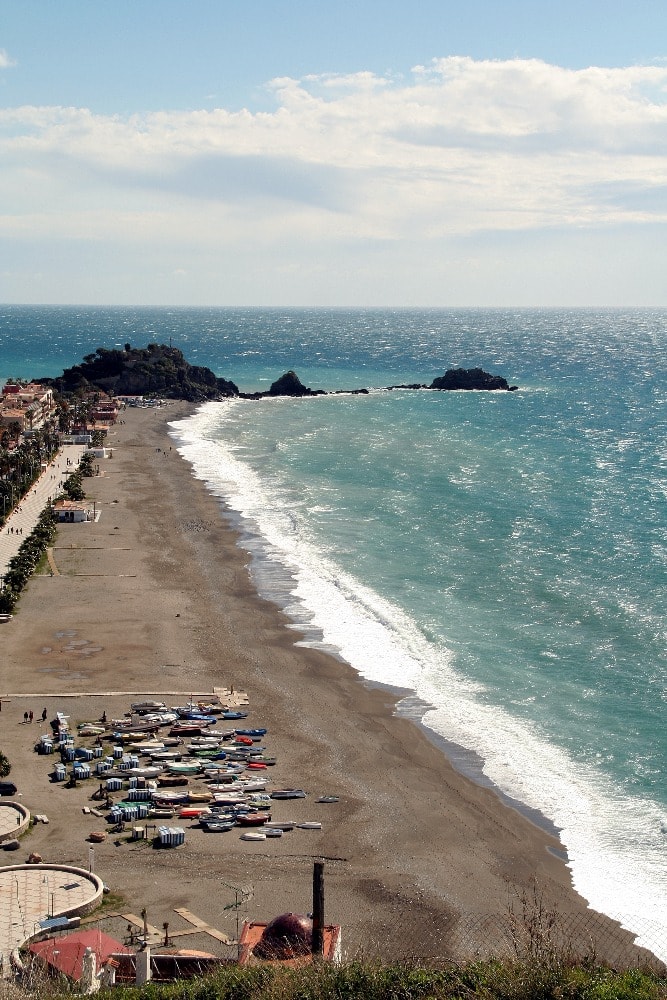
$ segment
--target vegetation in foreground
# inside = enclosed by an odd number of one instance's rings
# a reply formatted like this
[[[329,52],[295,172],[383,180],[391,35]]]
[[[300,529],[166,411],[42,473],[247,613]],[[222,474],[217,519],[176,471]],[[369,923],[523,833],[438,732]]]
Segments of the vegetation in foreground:
[[[231,963],[209,977],[170,984],[151,983],[141,988],[118,987],[104,995],[120,1000],[269,1000],[419,1000],[470,1000],[477,997],[486,1000],[642,1000],[665,1000],[667,996],[667,979],[647,970],[616,971],[601,966],[544,964],[537,962],[509,962],[487,961],[461,965],[435,966],[409,962],[393,965],[359,962],[337,966],[325,963],[294,968],[279,966],[240,967]],[[70,991],[42,981],[29,991],[54,998]]]

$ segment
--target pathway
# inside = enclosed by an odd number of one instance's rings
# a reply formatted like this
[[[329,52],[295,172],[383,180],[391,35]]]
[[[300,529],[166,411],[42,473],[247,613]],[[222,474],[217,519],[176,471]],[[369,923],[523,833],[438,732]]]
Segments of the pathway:
[[[55,458],[47,467],[38,480],[11,514],[6,523],[0,530],[0,578],[5,574],[10,559],[17,554],[21,544],[35,527],[40,515],[47,505],[49,499],[62,492],[62,486],[66,477],[77,468],[82,455],[87,449],[87,445],[64,445]]]

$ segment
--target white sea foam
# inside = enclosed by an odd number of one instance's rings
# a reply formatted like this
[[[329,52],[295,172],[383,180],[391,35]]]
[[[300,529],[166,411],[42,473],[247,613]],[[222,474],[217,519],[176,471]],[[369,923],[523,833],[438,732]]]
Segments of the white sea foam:
[[[638,935],[638,942],[667,961],[667,872],[664,861],[667,835],[667,818],[652,802],[629,796],[592,765],[575,762],[567,752],[546,741],[533,725],[483,701],[483,689],[457,674],[450,651],[430,643],[405,613],[342,570],[313,544],[306,525],[290,508],[289,496],[254,472],[219,436],[220,404],[207,404],[193,417],[175,426],[179,449],[201,479],[239,515],[249,534],[245,543],[260,561],[255,570],[269,582],[275,576],[288,615],[308,632],[308,642],[335,650],[367,680],[413,691],[428,706],[423,722],[443,738],[478,754],[486,777],[511,798],[545,815],[561,831],[575,888],[593,908],[611,916]]]

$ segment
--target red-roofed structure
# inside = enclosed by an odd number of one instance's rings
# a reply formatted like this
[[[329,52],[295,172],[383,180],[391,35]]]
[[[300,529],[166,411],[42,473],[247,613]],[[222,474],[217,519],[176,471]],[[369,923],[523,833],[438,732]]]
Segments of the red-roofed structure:
[[[100,969],[111,956],[122,954],[132,954],[132,950],[98,929],[73,932],[71,934],[32,943],[29,951],[41,959],[54,970],[75,981],[79,981],[82,974],[83,958],[87,948],[91,949],[96,957],[97,968]]]

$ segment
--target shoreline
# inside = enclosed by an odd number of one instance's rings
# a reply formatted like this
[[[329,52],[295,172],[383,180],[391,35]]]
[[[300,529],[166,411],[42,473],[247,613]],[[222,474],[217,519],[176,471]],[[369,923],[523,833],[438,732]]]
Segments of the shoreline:
[[[33,578],[21,599],[17,615],[1,632],[7,658],[0,672],[0,691],[45,691],[50,713],[58,710],[58,691],[183,690],[185,677],[199,691],[232,685],[249,693],[252,725],[266,725],[278,760],[274,782],[304,787],[310,794],[300,816],[321,819],[323,830],[261,844],[240,844],[235,834],[213,837],[193,828],[184,847],[162,853],[106,842],[95,847],[96,871],[134,912],[146,905],[154,925],[173,918],[174,906],[186,906],[226,932],[233,928],[234,914],[224,913],[221,885],[249,886],[253,897],[245,904],[248,919],[269,919],[283,911],[308,912],[312,859],[326,858],[327,921],[342,924],[344,945],[352,954],[385,955],[432,955],[459,954],[465,941],[479,953],[498,945],[510,903],[537,886],[546,906],[570,921],[589,920],[602,935],[598,957],[613,938],[613,961],[624,947],[631,962],[641,953],[615,922],[590,910],[573,888],[559,838],[501,799],[499,792],[460,772],[424,727],[399,712],[400,694],[368,685],[346,661],[298,642],[300,633],[282,610],[256,593],[231,515],[172,446],[168,424],[194,410],[187,404],[171,404],[159,410],[128,410],[109,436],[115,457],[103,463],[104,476],[86,482],[87,493],[102,505],[101,519],[93,524],[60,526],[54,555],[63,575]],[[18,724],[24,704],[17,696],[0,714],[3,747],[15,764],[12,773],[30,810],[49,814],[50,826],[37,826],[25,845],[48,860],[75,863],[85,856],[91,821],[81,811],[82,795],[48,783],[46,762],[31,750],[37,731]],[[66,709],[73,722],[128,710],[121,697],[82,697]],[[341,797],[335,806],[315,807],[316,797],[327,792]],[[297,810],[281,802],[273,812],[278,820]]]
[[[483,771],[483,759],[474,751],[443,736],[424,722],[424,714],[434,707],[420,698],[414,690],[367,678],[352,664],[342,656],[339,650],[324,639],[320,628],[293,618],[287,606],[295,602],[290,588],[297,582],[288,569],[279,563],[278,574],[285,573],[276,585],[275,578],[275,562],[263,563],[263,538],[257,531],[250,529],[239,513],[229,508],[226,503],[209,490],[210,494],[220,504],[220,512],[236,534],[238,547],[246,554],[251,582],[259,597],[274,605],[287,619],[297,641],[308,648],[319,651],[353,670],[358,682],[367,688],[385,691],[395,702],[394,714],[409,720],[421,730],[429,741],[435,745],[459,774],[478,785],[492,790],[508,808],[513,809],[544,832],[559,840],[561,847],[554,853],[567,863],[569,853],[560,840],[561,829],[545,814],[514,797],[494,783]],[[180,444],[180,433],[178,429],[167,432]],[[268,564],[271,580],[262,581]],[[183,461],[192,468],[191,462],[182,456]],[[196,413],[199,407],[192,405],[192,414]],[[198,478],[192,469],[193,478]]]

